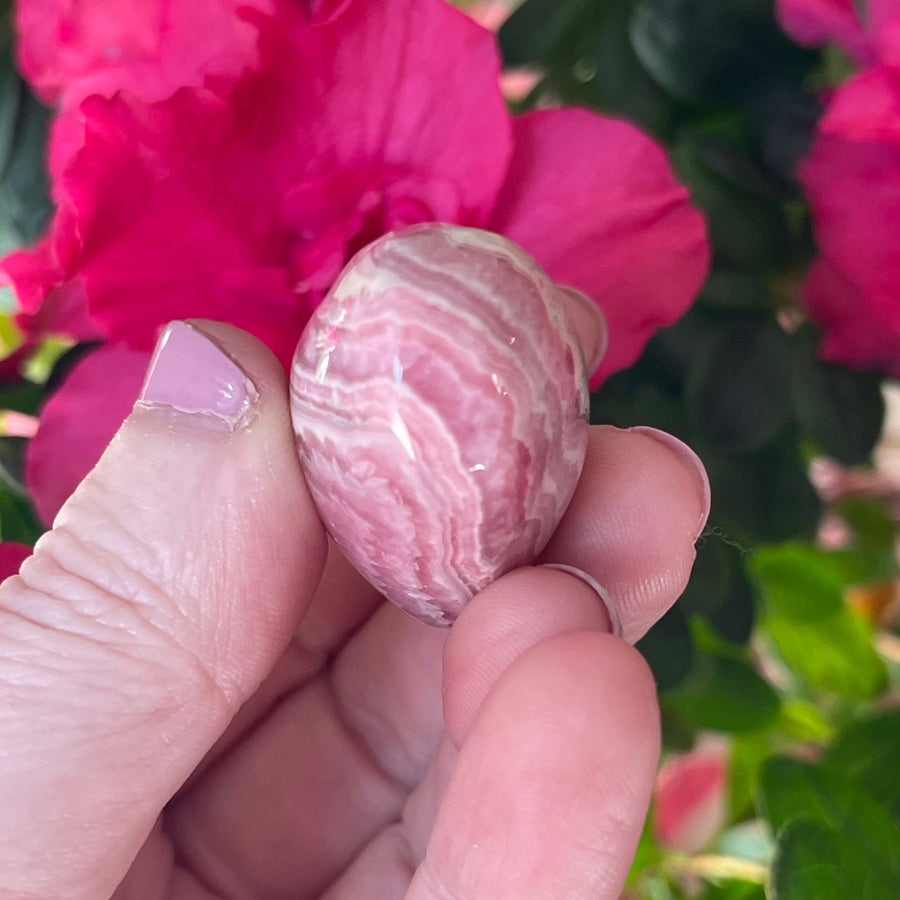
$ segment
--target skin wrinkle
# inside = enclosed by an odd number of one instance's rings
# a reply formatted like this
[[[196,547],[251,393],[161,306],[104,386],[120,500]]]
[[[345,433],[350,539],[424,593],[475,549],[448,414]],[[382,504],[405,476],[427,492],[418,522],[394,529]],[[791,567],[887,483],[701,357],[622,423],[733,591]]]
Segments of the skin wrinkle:
[[[349,707],[334,682],[334,667],[330,666],[318,676],[325,685],[332,702],[336,720],[348,737],[363,753],[380,775],[406,794],[416,785],[415,781],[405,781],[396,772],[392,772],[379,754],[377,745],[367,737],[366,730],[353,721],[353,716]],[[380,721],[382,726],[386,725],[396,738],[400,738],[395,729],[383,717]]]

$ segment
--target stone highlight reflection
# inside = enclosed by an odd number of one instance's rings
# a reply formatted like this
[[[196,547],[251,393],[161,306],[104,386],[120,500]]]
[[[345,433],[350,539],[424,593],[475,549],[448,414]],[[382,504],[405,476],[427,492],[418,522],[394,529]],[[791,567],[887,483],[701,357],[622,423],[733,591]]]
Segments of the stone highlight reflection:
[[[291,408],[300,457],[309,486],[326,528],[358,570],[393,602],[427,623],[449,625],[473,595],[507,570],[531,563],[552,535],[575,490],[586,452],[588,396],[586,365],[561,291],[520,247],[495,234],[457,226],[428,224],[389,234],[357,253],[311,319],[298,345],[291,372]]]

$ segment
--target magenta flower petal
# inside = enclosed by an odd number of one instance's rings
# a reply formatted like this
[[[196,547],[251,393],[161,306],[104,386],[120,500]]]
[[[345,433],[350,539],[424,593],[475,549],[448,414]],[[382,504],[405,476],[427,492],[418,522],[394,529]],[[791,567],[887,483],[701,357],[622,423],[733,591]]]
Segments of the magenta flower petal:
[[[900,374],[900,357],[896,352],[900,338],[900,248],[895,237],[900,227],[900,88],[888,68],[880,65],[856,77],[837,92],[808,157],[799,168],[812,210],[815,236],[824,260],[811,274],[804,295],[812,315],[827,331],[823,351],[831,359],[860,367],[875,367],[894,375]]]
[[[49,525],[64,502],[95,464],[136,400],[151,353],[133,350],[122,344],[109,344],[93,352],[77,363],[58,390],[49,398],[41,413],[38,432],[29,445],[26,461],[26,480],[37,510],[42,520]]]
[[[820,352],[823,359],[858,369],[876,369],[900,379],[900,295],[894,297],[893,302],[872,304],[864,293],[844,278],[834,266],[824,258],[820,258],[811,267],[803,287],[803,300],[813,318],[824,331]]]
[[[32,554],[33,548],[25,544],[8,541],[0,542],[0,581],[4,580],[11,575],[17,574],[23,561]]]
[[[816,46],[829,42],[835,42],[844,48],[851,56],[860,61],[867,61],[873,56],[873,50],[869,37],[858,18],[852,0],[778,0],[777,9],[779,21],[786,32],[798,43],[804,46]]]
[[[778,0],[777,9],[778,17],[784,29],[799,43],[805,46],[816,46],[829,42],[836,43],[858,62],[863,64],[873,62],[878,55],[877,43],[880,32],[900,13],[900,0],[869,0],[865,5],[865,19],[859,15],[860,4],[850,0]]]
[[[689,308],[707,273],[710,253],[703,218],[691,204],[686,189],[677,183],[662,150],[633,126],[579,109],[536,111],[514,120],[514,153],[506,183],[489,226],[525,247],[557,282],[579,288],[598,302],[609,324],[609,350],[593,383],[634,362],[655,330],[674,322]]]
[[[376,164],[453,184],[459,194],[458,224],[478,225],[484,221],[500,187],[508,159],[510,138],[508,117],[498,85],[500,62],[493,36],[443,0],[353,0],[340,16],[321,27],[309,29],[290,24],[295,0],[282,5],[279,19],[261,21],[261,50],[277,96],[270,99],[257,90],[257,101],[276,103],[282,108],[269,119],[295,151],[302,154],[302,172],[308,179],[339,170]]]
[[[149,348],[165,321],[195,316],[226,320],[259,336],[287,365],[306,317],[353,251],[393,227],[437,219],[475,225],[485,222],[501,186],[510,151],[510,126],[497,81],[500,60],[490,34],[441,0],[373,0],[321,7],[323,19],[310,28],[310,9],[284,0],[275,19],[256,13],[262,59],[259,70],[247,73],[227,96],[187,87],[152,105],[124,92],[109,100],[94,96],[82,102],[83,147],[66,167],[56,190],[60,205],[49,245],[16,259],[11,273],[24,308],[32,312],[47,293],[78,278],[91,319],[110,338]]]
[[[123,89],[150,101],[162,99],[182,86],[201,85],[208,76],[233,79],[256,60],[256,31],[237,11],[242,7],[269,8],[271,0],[116,0],[19,0],[16,7],[19,64],[23,73],[43,100],[73,107],[92,93],[109,97]]]

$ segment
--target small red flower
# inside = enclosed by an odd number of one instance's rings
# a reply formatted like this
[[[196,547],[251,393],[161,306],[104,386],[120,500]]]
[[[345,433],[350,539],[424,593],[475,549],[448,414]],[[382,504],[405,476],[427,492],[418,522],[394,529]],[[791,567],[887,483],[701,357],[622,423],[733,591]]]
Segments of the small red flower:
[[[653,829],[656,840],[663,847],[685,853],[695,853],[702,849],[712,840],[725,824],[726,814],[727,754],[722,747],[711,747],[672,757],[660,768],[655,788]]]

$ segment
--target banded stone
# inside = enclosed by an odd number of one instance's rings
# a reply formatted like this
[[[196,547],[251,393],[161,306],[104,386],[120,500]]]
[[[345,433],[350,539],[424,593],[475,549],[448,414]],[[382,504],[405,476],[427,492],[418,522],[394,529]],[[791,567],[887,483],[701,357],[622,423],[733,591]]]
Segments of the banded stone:
[[[553,533],[574,492],[586,454],[588,397],[585,363],[566,310],[566,295],[521,248],[491,232],[433,223],[389,234],[357,253],[313,315],[298,344],[291,371],[291,409],[301,462],[322,522],[354,566],[390,600],[427,623],[449,625],[473,595],[503,573],[534,561]]]

